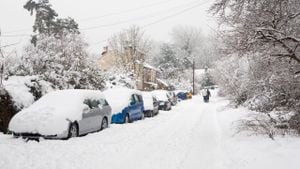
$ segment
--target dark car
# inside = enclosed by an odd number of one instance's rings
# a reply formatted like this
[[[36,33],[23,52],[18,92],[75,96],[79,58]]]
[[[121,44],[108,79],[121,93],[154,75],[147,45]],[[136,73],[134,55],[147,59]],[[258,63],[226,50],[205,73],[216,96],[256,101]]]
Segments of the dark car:
[[[168,91],[164,90],[154,90],[156,91],[152,91],[152,93],[157,99],[159,103],[159,110],[163,110],[168,111],[172,109],[171,102],[172,101],[168,98],[167,93],[168,95]]]
[[[177,104],[177,99],[176,95],[174,91],[169,91],[167,94],[167,96],[171,102],[171,105],[174,106]]]

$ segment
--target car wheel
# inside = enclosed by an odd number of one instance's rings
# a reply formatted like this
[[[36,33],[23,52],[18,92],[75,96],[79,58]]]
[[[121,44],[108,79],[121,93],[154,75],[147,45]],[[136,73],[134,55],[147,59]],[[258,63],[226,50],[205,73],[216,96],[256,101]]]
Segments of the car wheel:
[[[125,117],[124,122],[125,123],[129,123],[130,122],[128,113]]]
[[[102,120],[101,127],[100,131],[101,130],[108,128],[108,122],[106,117],[105,116]]]
[[[145,115],[143,111],[142,113],[141,120],[145,118]]]
[[[78,137],[78,132],[79,134],[78,129],[78,127],[76,123],[71,123],[69,129],[68,139],[69,138],[74,137]]]

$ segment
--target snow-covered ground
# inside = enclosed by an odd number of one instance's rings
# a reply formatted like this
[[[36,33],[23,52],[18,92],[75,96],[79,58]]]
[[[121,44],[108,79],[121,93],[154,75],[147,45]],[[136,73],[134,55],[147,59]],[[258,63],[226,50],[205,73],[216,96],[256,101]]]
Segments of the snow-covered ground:
[[[273,141],[265,136],[246,136],[243,134],[236,134],[231,123],[246,115],[248,111],[242,108],[234,109],[227,107],[228,101],[213,95],[210,103],[203,103],[201,96],[195,96],[192,100],[182,101],[170,111],[160,111],[159,115],[153,118],[149,118],[129,124],[121,125],[112,125],[109,129],[77,138],[73,138],[67,141],[61,140],[43,140],[39,143],[34,141],[25,142],[21,139],[15,139],[10,136],[0,134],[0,169],[93,169],[97,168],[106,169],[118,169],[122,168],[141,169],[298,169],[300,165],[300,161],[298,160],[300,147],[300,138],[286,137],[284,138],[278,137]]]

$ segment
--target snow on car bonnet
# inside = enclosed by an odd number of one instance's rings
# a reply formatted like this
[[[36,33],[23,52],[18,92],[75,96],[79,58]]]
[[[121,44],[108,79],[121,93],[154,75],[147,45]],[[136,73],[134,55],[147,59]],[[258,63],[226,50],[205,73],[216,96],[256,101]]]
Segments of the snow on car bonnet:
[[[130,98],[132,94],[141,94],[141,92],[133,89],[131,89],[119,87],[120,88],[116,88],[108,89],[102,93],[105,95],[105,96],[108,102],[112,109],[112,114],[116,114],[119,113],[130,104]]]
[[[88,106],[84,104],[84,99],[97,99],[104,98],[103,94],[99,91],[87,90],[61,90],[57,91],[51,92],[45,95],[29,107],[21,111],[14,116],[9,125],[9,129],[15,132],[28,132],[44,134],[57,134],[58,131],[61,131],[67,128],[69,124],[69,121],[81,120],[83,109]]]

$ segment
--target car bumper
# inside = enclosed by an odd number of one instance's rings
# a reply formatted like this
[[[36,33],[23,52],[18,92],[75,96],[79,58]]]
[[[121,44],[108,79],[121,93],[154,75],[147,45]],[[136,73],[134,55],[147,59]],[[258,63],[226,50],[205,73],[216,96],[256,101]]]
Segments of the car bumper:
[[[39,140],[40,138],[49,139],[63,139],[67,138],[67,134],[57,135],[59,134],[49,135],[44,135],[37,133],[14,133],[13,131],[13,136],[16,137],[23,137],[21,138],[26,139]]]

